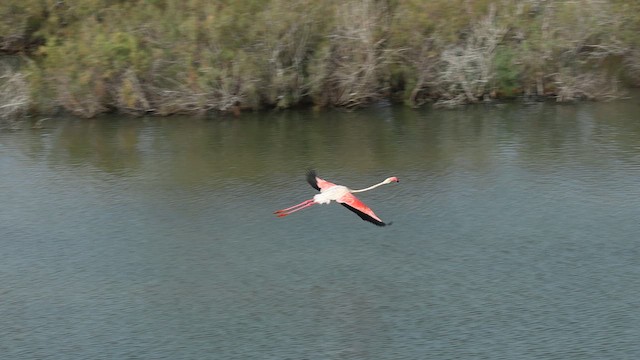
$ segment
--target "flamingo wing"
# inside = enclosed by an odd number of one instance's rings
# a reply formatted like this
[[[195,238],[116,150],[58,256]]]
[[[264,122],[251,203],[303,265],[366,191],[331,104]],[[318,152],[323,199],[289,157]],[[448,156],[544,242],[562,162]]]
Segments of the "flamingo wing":
[[[307,173],[307,182],[314,188],[319,191],[328,189],[329,188],[333,186],[336,186],[336,184],[329,182],[318,177],[315,171],[316,170],[309,170]]]
[[[370,222],[378,226],[386,226],[386,224],[365,204],[352,194],[349,192],[336,201],[351,211],[358,215],[362,219],[366,221]]]

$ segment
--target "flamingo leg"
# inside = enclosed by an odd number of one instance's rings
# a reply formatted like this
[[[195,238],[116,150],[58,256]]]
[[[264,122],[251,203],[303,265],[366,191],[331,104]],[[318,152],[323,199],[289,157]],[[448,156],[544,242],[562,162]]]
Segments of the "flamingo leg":
[[[286,212],[295,208],[300,207],[306,205],[311,202],[313,202],[313,199],[308,199],[310,200],[306,200],[301,203],[295,205],[287,208],[275,211],[274,213],[279,213]]]
[[[316,203],[311,199],[298,204],[291,207],[273,212],[279,217],[283,217],[288,215],[292,213],[303,209],[314,205]]]
[[[294,209],[286,212],[282,212],[277,214],[277,217],[283,217],[295,212],[312,206],[316,204],[313,202],[311,202],[307,204]]]

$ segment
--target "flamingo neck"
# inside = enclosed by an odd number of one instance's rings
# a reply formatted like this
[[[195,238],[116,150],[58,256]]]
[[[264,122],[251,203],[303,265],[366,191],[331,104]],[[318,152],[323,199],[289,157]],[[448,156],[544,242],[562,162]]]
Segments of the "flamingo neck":
[[[370,190],[371,190],[387,183],[384,181],[379,183],[363,189],[355,190],[351,190],[351,193],[355,193],[364,192]]]

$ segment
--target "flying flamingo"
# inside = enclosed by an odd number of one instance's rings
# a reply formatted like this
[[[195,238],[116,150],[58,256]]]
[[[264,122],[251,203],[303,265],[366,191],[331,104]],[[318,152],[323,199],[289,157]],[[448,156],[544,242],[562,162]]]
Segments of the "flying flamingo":
[[[344,186],[332,183],[318,177],[313,169],[307,173],[307,181],[314,189],[321,191],[311,199],[302,202],[302,203],[280,210],[274,212],[279,217],[283,217],[300,210],[307,208],[316,204],[329,204],[332,200],[341,204],[364,220],[379,226],[387,226],[370,208],[352,194],[355,193],[367,191],[392,182],[399,182],[398,177],[390,177],[379,183],[363,189],[357,190],[352,190]]]

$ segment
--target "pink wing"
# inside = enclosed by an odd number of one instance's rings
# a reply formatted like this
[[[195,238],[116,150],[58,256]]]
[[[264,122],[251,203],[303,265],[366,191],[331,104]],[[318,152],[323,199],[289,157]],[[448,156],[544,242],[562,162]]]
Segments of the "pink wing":
[[[352,194],[348,193],[343,196],[339,199],[337,201],[350,210],[355,213],[361,218],[374,224],[379,226],[383,226],[387,225],[365,204]]]
[[[331,187],[336,186],[336,184],[330,182],[317,177],[316,176],[316,180],[317,184],[321,190],[325,190]]]
[[[315,171],[311,170],[307,173],[307,180],[310,185],[317,190],[325,190],[331,187],[336,185],[336,184],[329,182],[318,177],[317,176]]]

